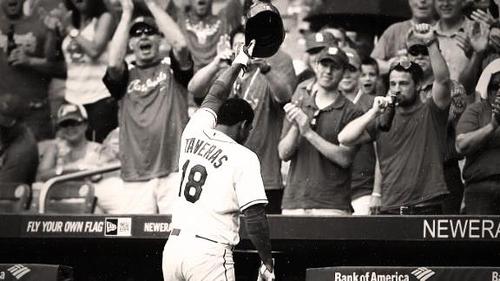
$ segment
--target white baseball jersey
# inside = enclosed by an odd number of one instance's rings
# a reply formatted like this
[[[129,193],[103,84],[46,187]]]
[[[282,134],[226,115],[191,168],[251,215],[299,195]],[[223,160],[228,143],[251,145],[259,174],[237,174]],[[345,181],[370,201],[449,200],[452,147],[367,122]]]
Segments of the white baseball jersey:
[[[258,158],[254,152],[239,144],[223,133],[214,129],[216,124],[216,115],[212,110],[205,108],[200,108],[192,117],[183,132],[179,162],[181,177],[181,182],[177,200],[172,215],[172,228],[178,228],[183,232],[187,232],[208,238],[224,244],[235,245],[239,243],[239,213],[253,204],[268,203],[260,171],[260,164]]]

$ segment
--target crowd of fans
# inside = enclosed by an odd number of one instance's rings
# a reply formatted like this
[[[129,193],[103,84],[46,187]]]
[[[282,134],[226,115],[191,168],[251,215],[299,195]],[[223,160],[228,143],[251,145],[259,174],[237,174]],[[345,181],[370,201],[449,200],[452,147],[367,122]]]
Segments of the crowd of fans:
[[[253,129],[245,145],[257,154],[260,160],[263,180],[269,200],[268,212],[296,215],[443,214],[500,215],[500,21],[497,17],[499,0],[408,0],[412,18],[389,26],[370,50],[345,29],[328,25],[317,31],[304,31],[304,53],[299,56],[288,54],[285,48],[268,59],[254,58],[232,87],[231,96],[247,100],[255,112]],[[251,0],[227,0],[217,14],[213,13],[212,0],[191,0],[187,3],[165,0],[66,0],[62,3],[49,0],[1,0],[0,29],[0,182],[36,184],[62,174],[98,168],[108,163],[121,162],[121,173],[94,180],[99,211],[107,213],[168,213],[177,195],[183,168],[178,164],[181,134],[191,114],[204,98],[210,86],[230,63],[235,53],[245,42],[244,15],[251,5]]]

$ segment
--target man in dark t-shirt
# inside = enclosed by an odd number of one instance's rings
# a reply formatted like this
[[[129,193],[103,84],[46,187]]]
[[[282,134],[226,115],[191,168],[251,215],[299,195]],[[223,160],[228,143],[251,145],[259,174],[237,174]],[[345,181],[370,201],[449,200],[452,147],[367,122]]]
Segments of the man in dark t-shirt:
[[[119,196],[123,197],[123,206],[122,213],[170,213],[173,201],[177,196],[178,184],[178,162],[181,133],[188,120],[186,91],[185,87],[192,75],[192,65],[186,43],[177,25],[155,1],[145,1],[147,6],[154,18],[146,17],[138,17],[130,24],[133,9],[131,0],[121,0],[123,10],[121,19],[110,45],[109,63],[104,82],[112,95],[119,100],[120,109],[119,116],[120,134],[119,139],[120,157],[122,164],[122,177],[124,181],[124,189]],[[160,31],[173,48],[169,60],[159,55]],[[124,59],[128,43],[132,47],[136,60],[134,64],[127,64]]]
[[[443,175],[443,141],[445,137],[449,106],[451,101],[449,72],[440,53],[435,35],[429,25],[423,24],[415,26],[415,36],[422,41],[427,48],[430,56],[434,73],[434,78],[431,99],[424,104],[419,97],[418,89],[422,76],[422,70],[419,65],[405,58],[398,61],[392,65],[389,73],[390,83],[390,95],[397,97],[398,102],[389,131],[382,131],[381,128],[388,116],[381,113],[386,111],[392,99],[391,97],[376,97],[372,109],[346,126],[339,136],[340,143],[344,145],[354,145],[374,140],[376,141],[382,179],[381,189],[381,212],[387,214],[442,214],[442,205],[443,195],[448,193]]]
[[[481,100],[468,106],[458,122],[457,129],[456,146],[458,151],[466,155],[466,161],[463,172],[463,176],[466,186],[464,195],[465,209],[467,214],[476,215],[500,215],[500,131],[498,127],[500,123],[500,101],[499,97],[500,73],[500,58],[492,62],[483,72],[482,76],[491,75],[486,91],[481,94]]]
[[[42,23],[36,13],[29,16],[24,15],[22,9],[24,1],[20,0],[15,1],[1,1],[0,18],[0,71],[2,78],[0,85],[0,95],[10,93],[20,96],[28,106],[23,115],[25,124],[32,130],[37,140],[41,140],[53,137],[53,133],[47,93],[51,75],[53,74],[55,63],[47,61],[46,56],[56,49],[56,40],[50,40]]]
[[[339,83],[348,64],[348,57],[339,47],[331,46],[325,48],[318,54],[315,70],[316,77],[301,83],[297,88],[292,98],[292,102],[285,105],[286,118],[282,131],[282,136],[278,148],[279,154],[282,160],[291,160],[290,168],[282,203],[282,213],[288,215],[347,215],[352,213],[350,191],[351,177],[351,164],[355,152],[354,148],[341,146],[338,141],[337,136],[344,126],[362,114],[354,104],[345,98],[338,89]]]

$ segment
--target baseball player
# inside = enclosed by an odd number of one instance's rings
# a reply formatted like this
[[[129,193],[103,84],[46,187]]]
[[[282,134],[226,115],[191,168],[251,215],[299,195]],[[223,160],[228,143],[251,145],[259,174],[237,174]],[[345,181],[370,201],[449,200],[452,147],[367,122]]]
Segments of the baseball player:
[[[241,69],[246,66],[250,58],[247,54],[253,52],[254,41],[241,50],[227,70],[215,81],[198,111],[194,114],[183,132],[179,166],[182,177],[177,200],[173,210],[170,236],[164,248],[162,268],[165,281],[180,280],[194,280],[227,281],[235,280],[234,265],[232,251],[239,241],[239,215],[243,213],[248,235],[258,251],[262,262],[259,272],[259,280],[274,280],[273,264],[267,218],[264,213],[267,201],[260,171],[259,161],[255,153],[241,145],[247,138],[251,129],[254,114],[250,105],[242,99],[227,99],[233,83]]]

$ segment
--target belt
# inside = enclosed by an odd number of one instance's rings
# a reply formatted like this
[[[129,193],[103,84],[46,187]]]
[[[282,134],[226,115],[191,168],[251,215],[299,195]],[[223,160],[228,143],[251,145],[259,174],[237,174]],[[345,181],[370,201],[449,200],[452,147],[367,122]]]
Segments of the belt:
[[[214,243],[222,245],[226,247],[230,247],[232,248],[233,246],[228,244],[216,241],[212,239],[208,238],[195,234],[194,237],[200,239],[201,239]],[[175,228],[171,230],[170,235],[175,236],[180,236],[181,232],[181,229],[180,229]]]

